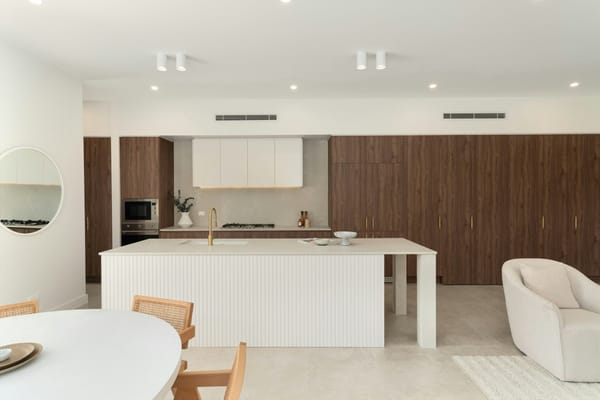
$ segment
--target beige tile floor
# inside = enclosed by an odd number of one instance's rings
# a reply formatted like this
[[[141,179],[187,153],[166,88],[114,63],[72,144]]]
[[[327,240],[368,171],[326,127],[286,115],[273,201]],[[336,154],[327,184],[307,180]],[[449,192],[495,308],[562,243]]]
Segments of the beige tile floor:
[[[438,348],[434,350],[420,349],[416,343],[416,286],[409,285],[408,316],[396,316],[391,313],[391,286],[386,283],[386,347],[377,349],[309,348],[249,348],[248,354],[247,374],[242,398],[246,400],[323,399],[366,400],[417,399],[484,399],[483,395],[452,361],[451,355],[502,355],[519,354],[511,340],[501,286],[438,286]],[[234,356],[235,348],[191,348],[184,351],[183,358],[188,360],[190,369],[216,369],[229,368]],[[90,307],[100,307],[99,285],[88,285]],[[202,389],[203,400],[223,399],[223,389]]]

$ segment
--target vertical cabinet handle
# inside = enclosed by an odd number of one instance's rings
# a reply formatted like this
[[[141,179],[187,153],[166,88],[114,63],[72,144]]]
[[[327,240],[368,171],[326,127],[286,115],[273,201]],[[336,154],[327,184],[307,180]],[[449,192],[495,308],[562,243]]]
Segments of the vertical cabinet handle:
[[[473,216],[471,216],[470,219],[470,227],[472,231],[473,229]]]
[[[576,231],[578,228],[578,219],[577,215],[575,215],[574,220],[574,225]]]

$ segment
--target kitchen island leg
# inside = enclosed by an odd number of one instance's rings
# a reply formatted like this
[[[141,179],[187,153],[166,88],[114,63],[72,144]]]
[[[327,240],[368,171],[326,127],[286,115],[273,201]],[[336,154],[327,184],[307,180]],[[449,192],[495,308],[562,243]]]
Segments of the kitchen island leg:
[[[419,345],[424,348],[436,348],[436,255],[417,255],[417,337]]]
[[[394,255],[393,278],[393,310],[396,315],[407,315],[407,256],[405,255]]]

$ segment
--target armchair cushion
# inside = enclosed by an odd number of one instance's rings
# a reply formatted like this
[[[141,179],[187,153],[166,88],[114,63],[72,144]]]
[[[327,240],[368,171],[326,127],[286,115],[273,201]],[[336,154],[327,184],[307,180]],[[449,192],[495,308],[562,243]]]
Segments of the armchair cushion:
[[[542,264],[538,265],[526,265],[522,267],[521,274],[526,287],[535,293],[551,302],[561,309],[577,309],[581,307],[574,297],[567,271],[561,265],[551,264]]]

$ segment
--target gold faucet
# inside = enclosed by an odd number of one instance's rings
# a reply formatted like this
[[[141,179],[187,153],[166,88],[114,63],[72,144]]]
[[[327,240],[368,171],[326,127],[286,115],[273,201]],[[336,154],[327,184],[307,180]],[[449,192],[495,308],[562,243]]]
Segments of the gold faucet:
[[[213,246],[213,238],[214,240],[213,233],[213,213],[214,211],[215,225],[216,226],[218,226],[217,217],[217,211],[215,208],[211,208],[209,212],[209,225],[208,242],[208,246]]]

